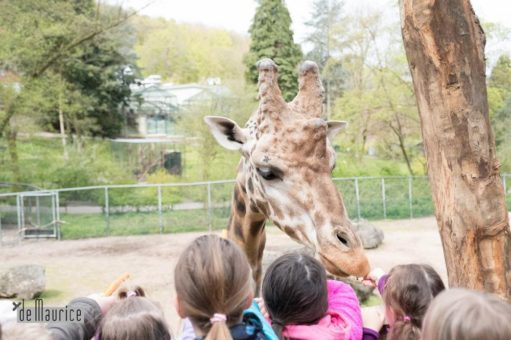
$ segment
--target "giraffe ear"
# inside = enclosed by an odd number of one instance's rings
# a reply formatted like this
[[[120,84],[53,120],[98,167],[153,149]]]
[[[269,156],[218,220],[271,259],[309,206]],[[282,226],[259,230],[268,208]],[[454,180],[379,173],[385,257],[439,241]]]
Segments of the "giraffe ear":
[[[242,145],[246,142],[247,138],[245,131],[237,125],[237,123],[229,119],[224,117],[214,116],[207,116],[203,118],[205,122],[209,127],[213,135],[219,144],[225,148],[231,150],[236,150],[240,149]]]
[[[330,141],[334,141],[333,140],[337,134],[347,126],[347,122],[343,121],[328,121],[327,123],[328,133],[327,131],[327,136]]]

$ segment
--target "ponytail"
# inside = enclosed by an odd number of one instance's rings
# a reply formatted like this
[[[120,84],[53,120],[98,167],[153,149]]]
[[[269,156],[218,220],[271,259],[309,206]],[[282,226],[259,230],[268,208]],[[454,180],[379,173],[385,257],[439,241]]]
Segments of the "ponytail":
[[[408,320],[397,320],[392,327],[387,337],[388,340],[419,340],[421,336],[421,328],[415,324],[413,319]]]
[[[284,329],[284,325],[280,322],[276,321],[272,321],[272,328],[275,333],[276,334],[278,339],[282,339],[283,338],[282,334]]]
[[[213,322],[211,327],[205,338],[205,340],[231,340],[233,339],[230,332],[225,320],[221,320],[223,321],[219,321]]]

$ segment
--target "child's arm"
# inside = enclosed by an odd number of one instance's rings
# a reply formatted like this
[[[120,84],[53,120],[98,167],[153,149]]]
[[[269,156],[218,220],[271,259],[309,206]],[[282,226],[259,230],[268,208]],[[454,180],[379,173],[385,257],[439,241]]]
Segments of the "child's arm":
[[[99,294],[96,294],[86,298],[78,298],[71,301],[68,305],[69,308],[80,309],[83,317],[83,322],[52,322],[47,325],[47,329],[52,333],[54,339],[59,340],[71,339],[72,340],[88,340],[93,337],[101,321],[103,314],[106,313],[115,301],[115,297],[106,297]]]
[[[362,308],[363,330],[363,335],[362,339],[365,340],[378,339],[380,330],[383,326],[385,317],[384,315],[383,306],[374,306]]]
[[[380,295],[382,295],[384,290],[385,284],[388,278],[388,274],[387,274],[380,268],[375,268],[368,274],[364,281],[364,283],[368,284],[374,287],[378,288]]]
[[[360,339],[362,336],[362,316],[359,302],[355,292],[351,286],[343,282],[332,280],[327,280],[328,296],[328,308],[338,313],[348,320],[352,326],[351,331],[350,339]]]

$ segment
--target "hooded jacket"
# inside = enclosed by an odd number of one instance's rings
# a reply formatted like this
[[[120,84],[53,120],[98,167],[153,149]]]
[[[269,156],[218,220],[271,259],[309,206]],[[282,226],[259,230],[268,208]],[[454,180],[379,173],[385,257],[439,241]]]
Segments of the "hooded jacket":
[[[362,339],[362,319],[360,305],[354,290],[349,285],[342,282],[331,280],[327,280],[328,298],[328,310],[326,314],[320,321],[315,324],[309,325],[285,325],[283,332],[283,336],[293,339],[310,340],[314,339],[331,340],[358,340]]]

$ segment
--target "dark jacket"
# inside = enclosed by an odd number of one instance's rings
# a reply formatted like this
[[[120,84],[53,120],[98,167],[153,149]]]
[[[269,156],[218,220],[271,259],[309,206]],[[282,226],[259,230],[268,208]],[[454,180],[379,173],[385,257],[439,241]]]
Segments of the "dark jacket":
[[[82,312],[84,323],[72,322],[55,322],[47,324],[47,328],[50,332],[55,340],[90,340],[94,335],[102,319],[102,315],[100,307],[97,302],[89,298],[82,297],[73,300],[67,305],[70,307],[81,310]]]

